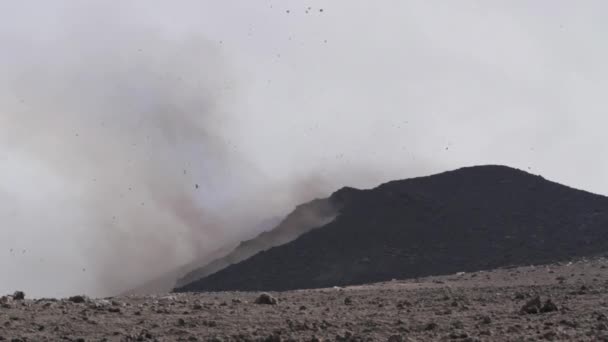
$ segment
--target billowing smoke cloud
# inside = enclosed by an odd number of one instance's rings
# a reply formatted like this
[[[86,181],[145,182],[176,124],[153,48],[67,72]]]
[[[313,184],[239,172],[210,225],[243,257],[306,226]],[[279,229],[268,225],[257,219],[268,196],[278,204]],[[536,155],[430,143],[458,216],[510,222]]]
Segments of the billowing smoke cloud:
[[[111,293],[128,286],[130,282],[166,269],[221,241],[230,234],[225,225],[235,224],[235,218],[217,215],[237,203],[236,189],[261,175],[240,156],[232,152],[225,138],[231,116],[229,103],[236,92],[233,79],[218,46],[202,37],[193,36],[186,40],[169,40],[157,32],[147,32],[122,22],[108,13],[102,29],[83,20],[78,27],[62,27],[47,38],[33,42],[24,37],[3,46],[12,53],[2,64],[2,125],[0,129],[4,149],[8,151],[3,163],[3,211],[14,218],[3,231],[3,246],[15,246],[5,262],[13,279],[3,277],[3,285],[29,286],[24,280],[37,280],[36,272],[62,270],[54,276],[41,275],[51,289],[65,287],[66,291],[87,291],[94,294]],[[76,273],[73,286],[61,276]],[[34,283],[31,288],[47,294]],[[21,270],[11,269],[11,264],[20,266]]]
[[[321,175],[270,177],[235,144],[247,142],[238,136],[239,120],[245,115],[235,104],[243,102],[247,95],[221,43],[196,32],[175,36],[152,25],[133,23],[138,7],[119,8],[98,2],[84,6],[67,2],[59,9],[46,8],[57,22],[32,36],[32,29],[2,31],[2,46],[6,52],[0,64],[0,80],[2,165],[0,185],[4,226],[1,232],[3,274],[0,290],[24,289],[33,295],[64,295],[80,292],[95,295],[115,294],[206,254],[242,236],[250,237],[260,222],[288,212],[294,204],[326,194],[330,188]],[[261,122],[245,129],[264,132],[266,123]],[[24,18],[31,8],[24,5],[16,8]]]
[[[607,51],[603,44],[603,2],[589,8],[553,2],[510,8],[473,0],[436,6],[426,1],[294,1],[271,2],[252,0],[166,2],[162,1],[86,2],[64,0],[46,3],[27,1],[0,3],[0,241],[0,293],[22,288],[32,295],[63,295],[80,292],[95,295],[115,294],[244,237],[251,237],[261,221],[288,213],[297,203],[326,195],[344,185],[367,187],[387,180],[425,174],[449,168],[482,163],[503,163],[541,173],[553,179],[599,192],[608,192],[604,176],[606,169],[590,151],[604,148],[604,95],[607,70],[603,67]]]

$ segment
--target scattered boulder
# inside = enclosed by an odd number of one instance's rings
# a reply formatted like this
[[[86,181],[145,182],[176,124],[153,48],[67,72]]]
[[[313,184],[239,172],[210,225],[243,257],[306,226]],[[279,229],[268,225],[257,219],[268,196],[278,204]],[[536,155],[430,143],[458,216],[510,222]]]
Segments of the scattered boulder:
[[[552,341],[556,339],[558,334],[553,331],[549,331],[544,334],[543,333],[543,338],[547,340]]]
[[[451,323],[451,326],[456,329],[462,329],[464,328],[464,324],[460,321],[455,321]]]
[[[402,336],[400,335],[392,335],[388,338],[387,342],[404,342],[404,340]]]
[[[87,297],[82,295],[77,295],[75,296],[69,297],[68,300],[69,301],[73,303],[84,303],[87,301]]]
[[[469,338],[468,334],[464,332],[451,332],[448,337],[451,339],[456,340],[458,339],[461,340]]]
[[[434,323],[435,322],[431,322],[427,324],[424,328],[425,331],[430,331],[434,330],[438,328],[438,324]]]
[[[525,299],[525,294],[521,292],[517,292],[516,294],[515,292],[514,298],[517,300],[521,300]]]
[[[335,338],[336,341],[341,342],[345,342],[350,341],[354,339],[353,333],[352,332],[347,330],[342,334],[338,334]]]
[[[561,325],[572,328],[576,328],[578,327],[578,323],[574,321],[564,319],[559,322],[560,326]]]
[[[540,313],[540,311],[542,304],[540,297],[541,296],[535,296],[535,297],[528,301],[520,310],[521,313],[526,314],[536,314]]]
[[[255,301],[254,303],[256,304],[267,305],[276,305],[278,302],[278,300],[269,294],[267,293],[262,293]]]
[[[534,298],[529,301],[521,308],[520,312],[523,314],[534,314],[554,312],[559,310],[557,306],[551,299],[547,299],[543,304],[539,296],[535,296]]]
[[[268,335],[267,337],[262,340],[265,342],[281,342],[281,337],[280,335],[275,333],[275,334]]]
[[[486,315],[487,316],[483,316],[481,319],[482,324],[487,324],[485,325],[492,323],[492,321],[491,317]]]
[[[551,299],[547,299],[541,309],[541,313],[545,313],[557,311],[559,310],[556,304],[552,302],[552,300]]]

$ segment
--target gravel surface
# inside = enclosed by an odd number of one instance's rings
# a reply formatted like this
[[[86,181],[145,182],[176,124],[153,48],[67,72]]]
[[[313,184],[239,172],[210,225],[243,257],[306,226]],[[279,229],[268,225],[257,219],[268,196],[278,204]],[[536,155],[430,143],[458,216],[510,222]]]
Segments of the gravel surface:
[[[79,296],[63,299],[28,299],[20,300],[21,294],[5,296],[0,299],[0,340],[11,341],[315,341],[537,341],[608,341],[608,259],[598,258],[544,266],[526,267],[425,278],[349,287],[270,293],[237,292],[168,294],[155,296],[95,299]]]

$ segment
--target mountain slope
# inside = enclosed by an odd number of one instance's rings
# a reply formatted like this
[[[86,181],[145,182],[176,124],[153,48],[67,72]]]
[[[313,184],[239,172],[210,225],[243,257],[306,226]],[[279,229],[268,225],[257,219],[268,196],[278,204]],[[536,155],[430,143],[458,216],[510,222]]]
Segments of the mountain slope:
[[[576,257],[608,252],[608,198],[564,186],[518,170],[502,166],[480,166],[461,169],[431,176],[390,182],[371,190],[341,189],[328,199],[340,207],[339,214],[333,221],[321,228],[313,230],[288,243],[258,254],[209,276],[181,287],[177,291],[242,290],[283,290],[366,283],[386,280],[493,268],[502,266],[552,262]]]
[[[197,271],[201,269],[206,269],[210,267],[209,265],[233,253],[238,244],[235,242],[231,242],[200,256],[188,263],[148,280],[143,283],[124,292],[120,295],[151,295],[169,292],[177,286],[181,286],[180,281],[190,282],[202,278],[203,276],[196,277]],[[273,217],[264,220],[248,228],[253,234],[257,234],[268,231],[276,227],[282,220],[277,217]],[[228,264],[223,267],[230,265]]]
[[[335,217],[336,211],[328,199],[317,199],[310,202],[300,205],[273,229],[262,233],[252,239],[242,242],[229,253],[212,261],[206,265],[198,268],[188,273],[184,276],[177,280],[177,287],[183,286],[187,284],[207,276],[233,264],[243,261],[264,250],[287,243],[295,239],[301,235],[317,227],[322,226],[328,223]]]

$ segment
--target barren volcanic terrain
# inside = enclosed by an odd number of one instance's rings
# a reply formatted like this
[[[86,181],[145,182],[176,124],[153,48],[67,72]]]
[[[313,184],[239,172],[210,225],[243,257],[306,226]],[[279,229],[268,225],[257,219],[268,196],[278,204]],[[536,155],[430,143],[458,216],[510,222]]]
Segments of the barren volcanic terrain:
[[[238,246],[233,252],[187,275],[182,281],[195,280],[178,289],[179,293],[92,299],[82,296],[63,299],[29,299],[19,292],[0,298],[0,340],[19,341],[387,341],[608,341],[608,198],[567,187],[521,171],[501,166],[483,166],[461,169],[432,176],[391,182],[370,190],[343,188],[328,198],[300,206],[275,229]],[[258,290],[283,292],[253,292]]]
[[[608,258],[596,258],[575,262],[494,270],[348,287],[270,293],[265,304],[255,302],[261,297],[259,292],[182,293],[169,295],[96,299],[87,298],[20,300],[5,295],[0,303],[0,340],[15,341],[319,341],[608,341]]]

